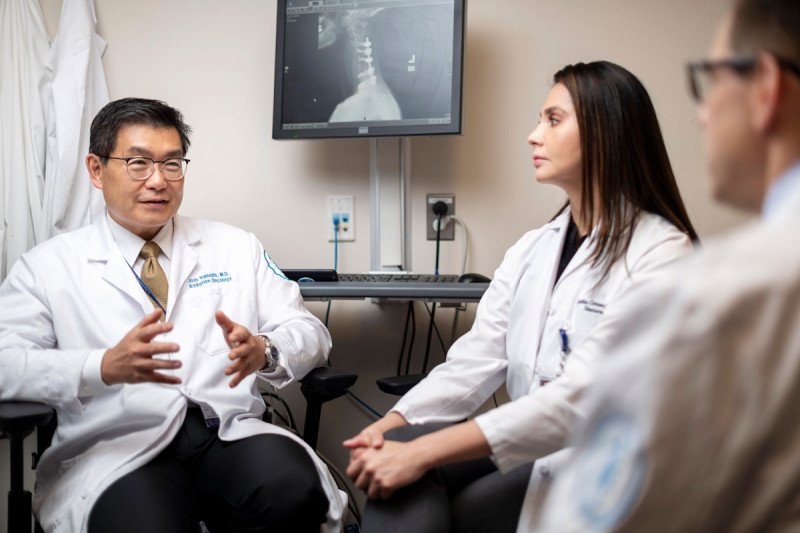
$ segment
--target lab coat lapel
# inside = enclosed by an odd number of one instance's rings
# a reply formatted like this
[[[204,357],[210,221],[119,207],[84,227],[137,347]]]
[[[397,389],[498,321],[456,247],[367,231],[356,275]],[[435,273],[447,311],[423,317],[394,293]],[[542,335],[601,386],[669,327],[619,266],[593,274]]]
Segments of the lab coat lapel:
[[[115,242],[108,226],[107,215],[103,214],[93,224],[89,243],[88,258],[90,262],[106,263],[102,270],[102,279],[115,287],[124,294],[138,303],[146,314],[152,311],[152,305],[141,287],[132,271]]]
[[[533,316],[537,322],[531,322],[532,330],[536,332],[536,339],[532,338],[530,344],[531,360],[535,359],[540,347],[543,332],[550,307],[552,303],[554,282],[560,259],[561,245],[564,241],[570,218],[569,207],[564,212],[560,214],[545,227],[546,231],[550,233],[540,249],[540,253],[535,256],[538,262],[540,257],[544,257],[544,261],[548,261],[547,270],[541,269],[541,276],[537,276],[533,283],[547,283],[546,287],[541,287],[538,293],[542,295],[539,309]],[[531,271],[539,270],[532,267]],[[533,379],[532,373],[529,379]],[[531,310],[535,309],[531,306]]]
[[[167,319],[171,316],[175,305],[181,292],[184,288],[186,281],[198,263],[199,256],[194,248],[202,242],[202,234],[197,231],[188,219],[176,215],[173,220],[174,227],[173,242],[169,283],[170,288],[169,292],[168,313]]]

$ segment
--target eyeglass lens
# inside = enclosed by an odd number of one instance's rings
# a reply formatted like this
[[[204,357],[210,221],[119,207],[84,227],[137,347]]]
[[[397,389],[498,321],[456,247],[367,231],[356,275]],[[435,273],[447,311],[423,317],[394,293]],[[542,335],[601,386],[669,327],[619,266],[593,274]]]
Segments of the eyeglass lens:
[[[155,162],[147,158],[134,158],[127,161],[127,169],[131,178],[135,180],[144,180],[149,178],[154,172]],[[162,162],[158,162],[161,166],[161,173],[165,179],[174,181],[179,180],[185,175],[187,163],[184,159],[170,159]]]

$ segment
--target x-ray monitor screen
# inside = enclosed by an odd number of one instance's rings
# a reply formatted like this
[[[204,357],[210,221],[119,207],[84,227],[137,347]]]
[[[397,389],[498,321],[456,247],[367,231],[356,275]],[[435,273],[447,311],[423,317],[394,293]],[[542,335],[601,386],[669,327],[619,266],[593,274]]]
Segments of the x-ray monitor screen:
[[[278,0],[278,12],[273,123],[273,138],[278,139],[456,134],[461,132],[464,15],[464,0]]]

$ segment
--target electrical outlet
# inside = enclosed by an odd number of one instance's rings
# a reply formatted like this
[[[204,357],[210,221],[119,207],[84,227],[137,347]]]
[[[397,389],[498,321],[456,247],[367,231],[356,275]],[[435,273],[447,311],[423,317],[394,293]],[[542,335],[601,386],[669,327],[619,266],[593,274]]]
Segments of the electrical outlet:
[[[341,196],[327,196],[327,213],[325,221],[327,226],[328,242],[334,242],[334,221],[338,221],[339,227],[337,237],[338,241],[355,241],[355,222],[354,199],[353,195],[345,195]]]
[[[433,210],[433,206],[439,201],[444,202],[447,206],[447,212],[443,218],[443,225],[440,235],[440,240],[454,240],[455,232],[455,223],[451,221],[447,221],[445,217],[455,215],[455,199],[454,194],[432,194],[428,193],[426,200],[426,230],[427,240],[436,240],[436,228],[434,224],[438,217]]]

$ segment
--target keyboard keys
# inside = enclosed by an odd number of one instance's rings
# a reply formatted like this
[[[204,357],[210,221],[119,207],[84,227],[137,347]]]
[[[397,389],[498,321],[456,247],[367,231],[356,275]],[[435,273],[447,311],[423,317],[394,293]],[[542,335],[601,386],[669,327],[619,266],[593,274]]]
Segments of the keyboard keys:
[[[340,282],[364,282],[368,283],[373,282],[383,283],[390,282],[406,283],[410,282],[415,283],[454,283],[458,281],[458,275],[441,275],[437,276],[432,274],[377,274],[347,273],[340,273],[338,276]]]

